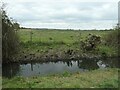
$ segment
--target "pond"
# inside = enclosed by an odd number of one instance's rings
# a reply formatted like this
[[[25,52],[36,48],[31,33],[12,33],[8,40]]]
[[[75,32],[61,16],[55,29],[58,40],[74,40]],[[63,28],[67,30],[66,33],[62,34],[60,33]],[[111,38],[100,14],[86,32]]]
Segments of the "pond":
[[[21,64],[17,63],[7,64],[3,64],[2,67],[2,76],[5,77],[12,78],[10,77],[19,76],[27,77],[36,76],[43,76],[51,74],[61,73],[68,72],[74,73],[75,72],[85,72],[91,70],[99,69],[112,68],[117,68],[118,66],[118,59],[114,58],[110,59],[112,58],[108,58],[103,60],[98,59],[100,60],[93,59],[95,60],[90,59],[92,60],[84,59],[85,60],[80,60],[68,61],[70,60],[62,61],[53,62],[39,63],[33,63]]]

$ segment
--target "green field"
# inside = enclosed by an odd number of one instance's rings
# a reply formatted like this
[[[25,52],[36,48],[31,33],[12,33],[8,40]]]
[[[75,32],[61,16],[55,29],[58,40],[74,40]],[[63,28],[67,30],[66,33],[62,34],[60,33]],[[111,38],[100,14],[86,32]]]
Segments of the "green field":
[[[87,72],[79,73],[73,73],[75,74],[68,73],[66,72],[62,74],[58,74],[52,75],[41,77],[40,76],[28,78],[19,77],[15,77],[11,79],[3,78],[3,84],[2,82],[3,88],[118,88],[118,82],[119,84],[118,77],[118,69],[107,69],[105,70],[96,70]]]
[[[26,42],[30,40],[30,33],[32,30],[33,36],[32,34],[33,38],[33,42],[41,42],[48,43],[53,41],[54,42],[63,42],[67,44],[71,44],[79,41],[80,38],[84,39],[87,35],[91,33],[92,34],[99,35],[103,37],[110,32],[112,31],[101,31],[103,30],[99,31],[95,30],[94,31],[90,30],[91,31],[87,30],[89,31],[84,31],[80,30],[82,31],[74,30],[75,31],[71,30],[66,31],[68,30],[38,30],[26,29],[22,29],[20,30],[19,31],[20,39],[22,42]],[[52,40],[49,39],[52,38]]]
[[[76,45],[72,45],[77,43],[77,47],[80,42],[80,39],[84,39],[89,33],[97,34],[103,36],[106,34],[107,34],[107,32],[97,31],[68,31],[52,30],[38,30],[22,29],[24,30],[20,30],[19,33],[20,38],[21,42],[25,43],[26,45],[30,40],[31,35],[30,37],[31,30],[33,34],[32,35],[32,42],[35,44],[30,45],[33,47],[30,49],[34,48],[34,50],[37,49],[42,49],[43,47],[43,51],[46,47],[48,49],[52,47],[54,49],[56,49],[57,47],[57,49],[62,47],[62,50],[64,46],[65,48],[74,46]],[[28,46],[30,46],[29,44]]]

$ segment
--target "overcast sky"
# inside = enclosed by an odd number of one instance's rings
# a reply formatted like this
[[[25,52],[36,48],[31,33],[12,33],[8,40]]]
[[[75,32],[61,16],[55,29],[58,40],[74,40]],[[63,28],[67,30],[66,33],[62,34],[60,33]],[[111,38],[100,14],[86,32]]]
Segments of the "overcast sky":
[[[26,27],[39,28],[56,28],[63,29],[61,28],[72,29],[105,29],[112,28],[118,21],[117,22],[118,16],[118,1],[120,0],[3,0],[3,2],[7,3],[6,9],[9,16],[13,18],[18,21],[21,25],[22,26]]]

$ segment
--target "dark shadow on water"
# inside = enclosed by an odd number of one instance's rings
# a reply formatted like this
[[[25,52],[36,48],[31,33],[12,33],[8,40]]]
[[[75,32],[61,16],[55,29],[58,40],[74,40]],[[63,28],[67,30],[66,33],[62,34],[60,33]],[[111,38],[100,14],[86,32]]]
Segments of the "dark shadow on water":
[[[85,60],[83,61],[79,62],[81,61],[76,61],[79,63],[77,63],[79,68],[90,70],[98,69],[99,67],[97,64],[97,60]]]
[[[17,75],[18,72],[19,74],[20,69],[20,65],[16,63],[14,64],[3,64],[2,67],[2,76],[8,77],[9,78]]]

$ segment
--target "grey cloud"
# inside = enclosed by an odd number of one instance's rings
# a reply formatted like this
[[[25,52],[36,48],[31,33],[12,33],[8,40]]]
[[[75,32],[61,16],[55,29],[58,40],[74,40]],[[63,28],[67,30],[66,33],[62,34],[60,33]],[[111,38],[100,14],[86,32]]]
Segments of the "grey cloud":
[[[47,23],[79,23],[83,23],[90,22],[88,23],[95,21],[103,21],[107,23],[110,21],[116,21],[117,23],[117,8],[116,4],[118,3],[102,2],[74,2],[74,0],[69,0],[73,2],[65,2],[64,0],[57,2],[59,1],[53,0],[49,1],[49,2],[45,0],[36,1],[36,3],[34,0],[30,0],[30,2],[23,2],[9,3],[8,6],[9,8],[8,9],[9,15],[19,21],[22,25],[28,23],[32,22]],[[15,7],[12,7],[13,6]]]

